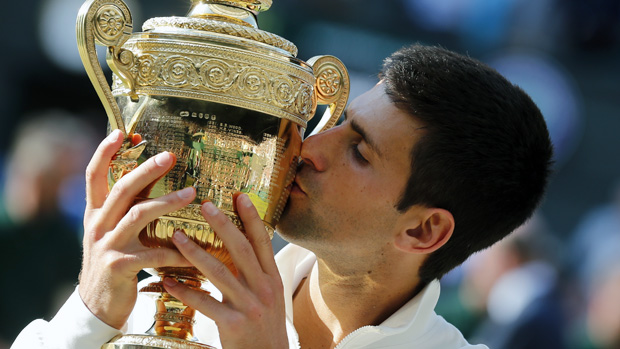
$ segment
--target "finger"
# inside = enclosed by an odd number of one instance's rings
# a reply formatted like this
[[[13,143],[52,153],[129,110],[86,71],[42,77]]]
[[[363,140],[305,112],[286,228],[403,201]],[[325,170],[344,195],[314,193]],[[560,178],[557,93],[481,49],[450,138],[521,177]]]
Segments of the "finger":
[[[193,266],[182,254],[175,250],[167,248],[153,248],[141,247],[141,250],[135,251],[127,258],[128,262],[133,264],[132,270],[141,270],[147,268],[174,267],[191,267]]]
[[[173,166],[175,158],[170,152],[163,152],[149,159],[135,169],[122,177],[114,186],[110,192],[102,208],[101,217],[109,226],[107,230],[111,230],[121,219],[127,212],[128,208],[133,204],[137,195],[145,188],[165,174]]]
[[[210,202],[205,202],[202,207],[202,212],[205,219],[216,233],[228,250],[234,263],[236,268],[239,272],[251,285],[255,286],[255,277],[261,275],[263,271],[258,261],[252,245],[245,236],[231,220]]]
[[[173,242],[181,254],[200,271],[201,271],[212,284],[219,289],[222,294],[233,301],[242,301],[243,294],[242,291],[243,287],[239,281],[228,268],[216,258],[207,252],[192,241],[182,232],[176,231],[173,236]]]
[[[160,179],[164,177],[168,172],[176,163],[176,157],[174,154],[170,153],[170,154],[173,158],[173,162],[169,170],[165,172],[157,178],[155,179],[149,184],[142,189],[137,195],[137,197],[144,198],[148,198],[150,195],[154,187]]]
[[[121,146],[123,137],[121,131],[117,129],[111,132],[99,145],[88,165],[86,169],[86,186],[87,210],[101,207],[105,201],[108,190],[107,179],[108,169],[111,159]]]
[[[90,261],[90,269],[95,272],[84,273],[84,269],[79,277],[81,282],[86,278],[93,280],[98,284],[102,275],[108,274],[117,281],[103,281],[117,283],[121,280],[133,280],[140,270],[147,268],[174,267],[191,267],[193,266],[182,254],[175,250],[167,248],[149,248],[142,245],[138,242],[136,248],[127,248],[121,251],[114,251],[114,258],[99,259],[94,266],[95,261]]]
[[[117,226],[112,233],[119,244],[125,244],[135,238],[146,225],[159,217],[166,214],[177,210],[190,204],[196,195],[196,190],[192,187],[188,187],[178,191],[159,197],[141,202],[132,206],[126,215],[122,218]]]
[[[270,237],[261,218],[252,202],[247,194],[242,194],[237,197],[237,207],[239,215],[242,221],[248,239],[252,246],[257,259],[264,271],[271,275],[280,275],[276,265],[273,253],[273,249]]]
[[[185,304],[217,322],[220,317],[231,309],[229,309],[217,300],[210,296],[208,292],[203,290],[197,290],[184,285],[171,278],[166,277],[163,281],[163,284],[167,292],[171,294],[174,297],[180,300]]]

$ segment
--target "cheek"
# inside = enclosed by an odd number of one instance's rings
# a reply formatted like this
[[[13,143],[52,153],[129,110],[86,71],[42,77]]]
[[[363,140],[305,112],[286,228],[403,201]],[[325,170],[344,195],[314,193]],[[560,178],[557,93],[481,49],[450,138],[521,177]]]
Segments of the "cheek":
[[[357,171],[340,171],[341,175],[336,174],[330,178],[333,180],[330,184],[332,195],[343,200],[350,202],[357,202],[362,199],[372,196],[371,183],[369,183],[368,179],[364,174]],[[345,170],[346,167],[342,166]]]
[[[347,181],[343,181],[340,185],[335,186],[331,195],[333,201],[329,212],[344,219],[350,219],[353,221],[365,222],[374,221],[390,215],[395,210],[393,202],[387,197],[385,188],[374,186],[357,178],[351,178]]]
[[[398,176],[384,168],[374,169],[369,165],[367,167],[354,163],[343,154],[326,180],[322,186],[322,195],[326,200],[325,204],[330,205],[336,211],[342,206],[346,207],[344,214],[358,215],[368,215],[376,211],[391,212],[395,210],[395,206],[399,199],[405,183],[404,177]]]

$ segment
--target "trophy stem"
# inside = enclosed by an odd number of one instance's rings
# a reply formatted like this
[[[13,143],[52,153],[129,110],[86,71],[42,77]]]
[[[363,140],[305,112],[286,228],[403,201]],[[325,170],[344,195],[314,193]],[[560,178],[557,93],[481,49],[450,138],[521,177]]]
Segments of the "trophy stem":
[[[193,327],[195,322],[194,318],[195,314],[195,310],[173,296],[166,292],[162,282],[152,283],[140,290],[140,292],[156,294],[156,312],[154,316],[154,324],[147,333],[153,335],[170,337],[185,340],[193,340],[194,336],[194,332]],[[176,277],[177,281],[185,285],[195,289],[199,289],[203,292],[207,292],[201,288],[201,281],[197,279],[193,279],[184,277]]]
[[[132,334],[120,335],[103,345],[100,349],[214,349],[214,347],[199,342],[194,336],[194,318],[196,311],[168,293],[163,286],[163,281],[151,283],[139,291],[143,293],[149,293],[155,297],[156,307],[153,326],[144,334]],[[159,270],[161,278],[166,277],[172,277],[187,286],[205,292],[209,293],[201,287],[203,280],[199,276],[194,278],[192,273],[199,273],[193,268],[163,268]]]

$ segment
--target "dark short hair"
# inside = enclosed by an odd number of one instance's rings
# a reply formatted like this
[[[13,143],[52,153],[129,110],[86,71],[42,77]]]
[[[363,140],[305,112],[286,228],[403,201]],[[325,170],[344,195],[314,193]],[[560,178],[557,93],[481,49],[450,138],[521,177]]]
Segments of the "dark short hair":
[[[548,131],[540,110],[524,91],[511,83],[492,68],[474,59],[437,47],[414,45],[397,51],[385,60],[381,76],[384,81],[387,95],[398,108],[405,111],[423,124],[424,129],[421,137],[412,150],[411,173],[396,209],[403,211],[414,205],[442,208],[451,212],[455,220],[455,228],[452,236],[444,246],[429,255],[419,270],[422,285],[440,277],[463,262],[472,254],[497,242],[526,221],[533,213],[542,199],[550,172],[553,151]]]

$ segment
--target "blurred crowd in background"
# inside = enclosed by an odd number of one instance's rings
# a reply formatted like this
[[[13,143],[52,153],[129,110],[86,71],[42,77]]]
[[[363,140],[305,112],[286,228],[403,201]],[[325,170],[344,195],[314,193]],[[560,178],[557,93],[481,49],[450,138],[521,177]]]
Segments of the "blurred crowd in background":
[[[555,171],[544,203],[533,219],[507,239],[478,254],[442,280],[442,294],[437,311],[460,328],[470,341],[486,343],[492,348],[620,348],[620,135],[620,1],[616,0],[275,0],[271,10],[259,16],[260,27],[295,42],[302,60],[321,54],[334,54],[346,64],[351,76],[353,98],[375,84],[383,58],[402,46],[416,42],[448,48],[485,61],[528,92],[545,114],[556,150]],[[0,22],[1,35],[0,68],[0,248],[1,289],[4,295],[1,309],[0,348],[8,347],[21,328],[34,318],[52,316],[76,284],[80,266],[81,223],[84,206],[84,168],[96,146],[105,134],[107,118],[80,62],[75,39],[75,18],[83,0],[22,0],[4,2]],[[134,16],[134,31],[139,31],[146,18],[186,14],[189,0],[126,0]],[[282,244],[280,240],[273,241],[276,249]]]

